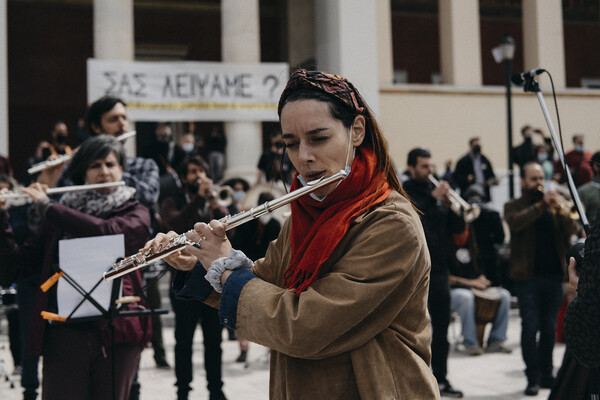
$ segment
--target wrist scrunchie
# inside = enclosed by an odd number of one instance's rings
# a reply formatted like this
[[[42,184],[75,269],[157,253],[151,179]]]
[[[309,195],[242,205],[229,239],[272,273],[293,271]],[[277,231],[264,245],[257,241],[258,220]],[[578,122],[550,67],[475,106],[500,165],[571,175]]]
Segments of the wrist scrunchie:
[[[252,268],[254,264],[242,251],[238,250],[232,249],[227,257],[222,257],[213,261],[205,276],[205,278],[213,287],[218,293],[222,293],[223,289],[223,285],[221,283],[221,277],[225,270],[250,269]]]

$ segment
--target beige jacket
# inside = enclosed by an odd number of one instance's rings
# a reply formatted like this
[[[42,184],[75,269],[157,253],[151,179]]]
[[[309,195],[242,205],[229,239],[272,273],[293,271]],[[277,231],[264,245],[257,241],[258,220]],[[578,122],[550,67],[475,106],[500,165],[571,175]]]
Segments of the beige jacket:
[[[265,258],[256,262],[253,271],[260,279],[252,279],[243,288],[238,302],[237,327],[239,336],[272,349],[271,362],[270,399],[344,400],[359,399],[435,399],[439,397],[437,385],[429,367],[431,331],[427,305],[430,263],[425,237],[418,217],[407,200],[394,191],[385,202],[369,212],[357,218],[323,267],[319,278],[300,296],[281,288],[284,272],[290,261],[290,221],[286,222],[278,239],[271,244]]]

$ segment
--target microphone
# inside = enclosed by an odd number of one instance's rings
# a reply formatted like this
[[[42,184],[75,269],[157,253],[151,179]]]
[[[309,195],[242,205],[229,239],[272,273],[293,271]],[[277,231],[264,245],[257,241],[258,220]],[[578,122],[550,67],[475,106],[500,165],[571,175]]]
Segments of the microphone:
[[[529,71],[526,71],[522,73],[513,74],[511,77],[511,81],[516,85],[522,85],[526,79],[530,79],[535,77],[547,71],[545,70],[540,68],[538,69],[533,69]]]

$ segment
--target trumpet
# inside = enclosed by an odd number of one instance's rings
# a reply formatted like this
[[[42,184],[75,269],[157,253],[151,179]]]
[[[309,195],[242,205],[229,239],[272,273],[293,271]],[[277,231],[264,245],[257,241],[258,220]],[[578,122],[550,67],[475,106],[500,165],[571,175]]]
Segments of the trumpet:
[[[213,201],[220,207],[226,207],[230,206],[233,202],[233,195],[234,191],[231,187],[226,185],[224,186],[217,186],[212,187],[211,193],[209,199]]]
[[[448,197],[451,203],[451,208],[456,214],[460,215],[462,209],[463,217],[466,223],[470,223],[476,220],[479,216],[481,212],[480,207],[476,204],[470,204],[463,199],[460,195],[450,188],[448,193]],[[439,181],[431,174],[429,174],[428,177],[431,182],[437,187],[440,185]]]
[[[320,188],[334,183],[346,178],[348,174],[344,169],[329,177],[324,177],[317,180],[309,182],[303,187],[270,201],[264,203],[247,211],[219,219],[220,222],[226,225],[226,230],[229,230],[273,211],[287,204],[300,197],[313,192]],[[124,275],[168,256],[184,248],[188,245],[197,245],[199,244],[188,239],[187,234],[195,232],[190,230],[171,239],[167,245],[155,252],[151,249],[144,252],[139,252],[120,261],[112,265],[110,270],[103,274],[104,280],[109,281]]]
[[[69,192],[82,191],[101,189],[105,188],[121,186],[125,185],[125,181],[119,181],[115,182],[111,182],[96,184],[79,185],[51,188],[47,189],[46,194],[49,195],[61,194]],[[10,192],[6,193],[0,194],[0,200],[15,201],[23,201],[21,200],[31,201],[31,198],[28,194],[20,192]]]
[[[558,185],[550,185],[552,186],[548,189],[556,192],[556,196],[552,200],[553,206],[552,211],[555,212],[562,210],[564,214],[568,215],[571,219],[575,220],[579,220],[580,218],[579,214],[575,205],[574,201],[570,199],[570,194],[568,190]],[[545,191],[544,186],[540,185],[537,189],[541,192],[543,197]]]
[[[26,171],[31,175],[56,166],[69,162],[73,157],[76,151],[68,154],[62,155],[52,160],[48,160],[37,163]],[[116,140],[123,141],[127,139],[136,135],[136,131],[129,131],[115,138]]]

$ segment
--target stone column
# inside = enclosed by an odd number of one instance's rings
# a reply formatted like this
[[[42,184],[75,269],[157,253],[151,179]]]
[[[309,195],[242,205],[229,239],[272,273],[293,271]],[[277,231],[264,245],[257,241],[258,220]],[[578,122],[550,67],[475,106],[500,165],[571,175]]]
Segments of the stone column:
[[[379,71],[379,82],[385,84],[389,84],[393,83],[393,54],[391,12],[391,0],[376,0],[377,24],[377,44]]]
[[[286,19],[294,23],[287,23],[288,45],[288,60],[292,71],[300,64],[310,60],[314,60],[315,54],[315,28],[314,21],[315,17],[314,12],[314,0],[287,0]]]
[[[439,14],[439,19],[441,71],[444,84],[463,86],[482,86],[481,44],[480,33],[479,4],[478,0],[439,0],[438,4]]]
[[[564,88],[566,83],[562,6],[562,0],[523,0],[522,9],[524,66],[526,70],[537,68],[543,68],[551,73],[556,88]],[[547,77],[541,76],[541,83]]]
[[[7,51],[7,7],[6,0],[0,0],[0,155],[9,156],[9,135],[8,112],[8,64],[7,60],[8,56]]]
[[[316,61],[319,69],[344,76],[356,86],[372,110],[377,114],[379,107],[379,95],[378,34],[377,5],[375,1],[353,0],[329,0],[315,2],[316,33]]]
[[[221,0],[222,43],[222,62],[239,62],[260,63],[260,53],[259,6],[258,0]],[[239,176],[249,180],[250,184],[255,183],[258,160],[262,151],[262,128],[261,123],[252,121],[242,122],[225,122],[225,132],[227,139],[227,146],[226,155],[227,169],[225,173],[225,179],[235,176]]]
[[[134,32],[134,11],[133,0],[94,0],[93,6],[94,22],[94,58],[99,59],[122,60],[134,60],[135,49]],[[129,156],[135,156],[136,152],[135,140],[130,139],[125,142],[125,150]],[[130,130],[135,129],[134,121],[130,121]]]

